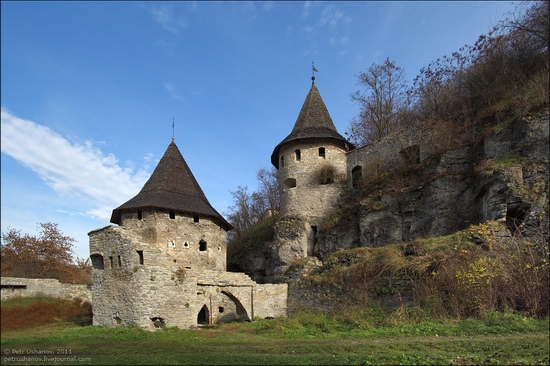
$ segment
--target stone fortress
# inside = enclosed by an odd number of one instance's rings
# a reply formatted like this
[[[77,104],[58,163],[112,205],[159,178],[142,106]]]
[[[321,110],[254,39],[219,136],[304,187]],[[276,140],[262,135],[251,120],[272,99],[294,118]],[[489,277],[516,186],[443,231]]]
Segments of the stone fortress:
[[[111,221],[114,225],[89,232],[92,266],[93,325],[133,324],[150,329],[175,326],[185,328],[236,320],[252,321],[255,317],[268,318],[291,314],[301,295],[287,285],[285,275],[294,261],[304,258],[314,261],[318,267],[334,251],[362,246],[379,246],[387,243],[405,241],[421,235],[444,235],[472,222],[504,219],[521,211],[524,221],[536,215],[542,203],[525,203],[500,186],[510,184],[495,179],[476,182],[477,186],[462,186],[461,175],[471,171],[479,157],[493,158],[506,155],[513,149],[524,149],[527,158],[548,163],[548,112],[534,120],[515,123],[510,133],[487,136],[480,150],[467,148],[445,153],[436,169],[445,174],[422,187],[407,188],[398,202],[392,196],[382,197],[385,209],[370,213],[366,207],[348,229],[326,233],[319,232],[322,222],[335,210],[342,189],[355,187],[359,180],[377,171],[389,170],[395,165],[421,162],[433,153],[433,148],[442,137],[429,129],[419,129],[390,136],[380,142],[357,149],[338,133],[312,77],[311,86],[291,133],[274,148],[270,161],[277,168],[280,194],[280,217],[275,226],[275,238],[260,252],[250,253],[242,273],[226,272],[226,232],[233,228],[210,204],[174,142],[170,144],[155,170],[138,195],[113,210]],[[456,202],[463,202],[464,211]]]

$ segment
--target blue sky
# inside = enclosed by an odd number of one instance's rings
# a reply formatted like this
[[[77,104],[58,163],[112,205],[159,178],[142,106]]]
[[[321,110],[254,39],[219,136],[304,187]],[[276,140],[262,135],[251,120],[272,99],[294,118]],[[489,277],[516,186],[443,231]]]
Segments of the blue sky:
[[[27,2],[2,1],[1,6],[1,226],[3,233],[11,227],[35,235],[38,222],[56,222],[63,233],[76,239],[75,252],[79,257],[88,257],[88,231],[108,225],[111,211],[138,193],[171,141],[173,119],[176,143],[212,205],[223,215],[232,203],[231,192],[242,186],[257,190],[256,171],[270,167],[270,156],[275,146],[290,133],[311,84],[311,63],[315,61],[317,86],[340,134],[346,133],[350,119],[359,112],[348,96],[357,90],[356,75],[388,57],[405,70],[409,82],[430,62],[475,42],[478,36],[486,33],[515,6],[510,1],[457,2]]]

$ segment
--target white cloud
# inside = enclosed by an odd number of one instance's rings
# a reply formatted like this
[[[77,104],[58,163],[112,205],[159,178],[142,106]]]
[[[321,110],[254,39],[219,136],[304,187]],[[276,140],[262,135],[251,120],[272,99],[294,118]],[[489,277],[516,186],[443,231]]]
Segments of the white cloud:
[[[188,28],[188,22],[186,18],[181,14],[177,14],[172,3],[170,4],[157,6],[153,5],[147,9],[155,21],[161,25],[164,29],[176,35],[179,35],[180,31]]]
[[[136,171],[132,168],[122,168],[115,156],[111,154],[104,154],[88,140],[83,144],[72,143],[49,128],[28,120],[21,119],[2,107],[1,112],[1,151],[35,172],[61,196],[76,197],[83,197],[91,202],[95,207],[87,211],[86,215],[103,220],[109,220],[112,208],[121,204],[139,192],[149,175],[143,170]]]

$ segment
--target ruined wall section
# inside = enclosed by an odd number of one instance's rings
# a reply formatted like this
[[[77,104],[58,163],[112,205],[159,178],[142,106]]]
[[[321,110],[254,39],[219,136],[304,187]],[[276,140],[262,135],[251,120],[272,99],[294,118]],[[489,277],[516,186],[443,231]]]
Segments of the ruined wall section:
[[[62,283],[56,279],[33,279],[27,278],[1,277],[1,301],[21,297],[50,297],[66,299],[70,300],[78,298],[90,302],[92,301],[92,292],[89,285],[81,284],[70,284]]]

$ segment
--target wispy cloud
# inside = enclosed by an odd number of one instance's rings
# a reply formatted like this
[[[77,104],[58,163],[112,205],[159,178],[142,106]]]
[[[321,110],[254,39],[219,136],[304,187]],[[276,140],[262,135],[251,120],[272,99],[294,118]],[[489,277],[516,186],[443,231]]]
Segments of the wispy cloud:
[[[32,121],[21,119],[2,107],[1,112],[1,151],[35,172],[61,196],[76,197],[83,197],[92,202],[95,207],[85,212],[86,215],[109,221],[112,208],[116,207],[137,193],[150,175],[143,170],[136,171],[132,168],[123,168],[113,154],[105,154],[89,140],[82,144],[72,143],[47,127]]]
[[[188,28],[188,22],[187,18],[183,15],[176,12],[173,2],[165,5],[152,5],[147,8],[148,11],[154,20],[158,23],[166,30],[176,35],[179,35],[181,31]]]
[[[314,54],[318,53],[318,48],[324,45],[317,40],[327,40],[330,47],[340,48],[339,54],[346,54],[345,48],[349,44],[350,38],[349,34],[352,21],[351,15],[346,14],[343,10],[332,4],[326,4],[322,2],[308,2],[304,4],[300,17],[308,23],[301,27],[303,33],[308,41],[316,43],[306,50],[306,54]]]
[[[165,89],[169,92],[172,98],[186,102],[187,102],[187,99],[182,95],[178,92],[178,90],[177,85],[173,82],[164,82],[163,85]]]

